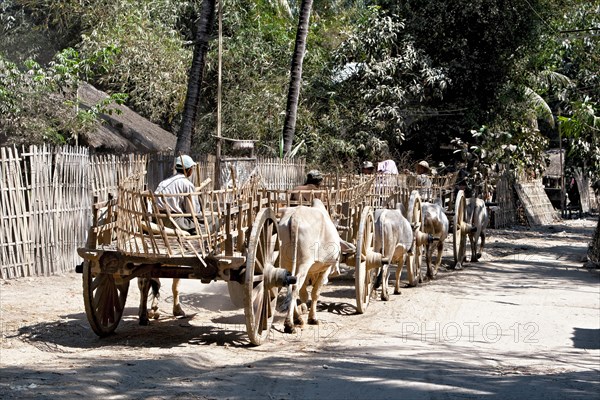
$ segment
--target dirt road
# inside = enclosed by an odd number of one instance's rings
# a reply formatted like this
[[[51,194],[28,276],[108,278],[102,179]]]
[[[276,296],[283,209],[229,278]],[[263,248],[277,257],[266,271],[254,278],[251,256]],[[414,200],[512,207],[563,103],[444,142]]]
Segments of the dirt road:
[[[249,347],[242,312],[231,305],[224,282],[204,285],[197,281],[183,281],[182,303],[189,317],[178,319],[166,315],[144,328],[137,324],[138,293],[135,282],[131,285],[125,316],[114,335],[101,340],[90,330],[84,311],[80,275],[74,273],[46,278],[31,278],[0,282],[0,367],[0,399],[46,398],[163,399],[386,399],[600,399],[600,276],[598,271],[581,268],[597,220],[570,220],[558,225],[531,230],[526,229],[490,231],[489,245],[482,261],[460,271],[442,270],[435,280],[392,296],[389,302],[374,300],[365,315],[355,315],[353,281],[338,278],[322,291],[318,327],[308,327],[296,335],[284,335],[282,318],[276,319],[271,339],[261,347]],[[163,282],[161,305],[166,312],[171,305],[169,280]]]

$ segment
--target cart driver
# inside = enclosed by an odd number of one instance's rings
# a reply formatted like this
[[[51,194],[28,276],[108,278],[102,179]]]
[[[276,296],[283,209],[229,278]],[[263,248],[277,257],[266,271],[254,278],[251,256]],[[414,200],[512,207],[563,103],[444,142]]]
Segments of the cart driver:
[[[426,201],[433,201],[432,196],[432,182],[429,176],[431,170],[427,161],[421,159],[416,165],[416,170],[417,184],[419,187],[419,193],[422,199]]]
[[[195,190],[195,186],[189,179],[196,164],[190,156],[186,155],[181,155],[176,157],[174,175],[160,182],[154,194],[174,194],[193,193]],[[192,196],[192,200],[194,211],[190,209],[192,205],[188,200],[186,196],[156,196],[157,208],[163,213],[168,209],[170,213],[179,214],[191,214],[193,212],[199,216],[202,212],[201,207],[197,196]],[[192,217],[177,217],[172,219],[179,226],[168,226],[172,225],[168,219],[165,219],[165,226],[172,228],[179,228],[188,232],[193,235],[196,233],[195,225]]]
[[[362,174],[365,175],[369,175],[374,174],[375,169],[374,164],[370,161],[365,161],[362,163],[361,170]]]
[[[316,191],[320,190],[320,185],[323,179],[322,173],[318,170],[312,170],[308,172],[306,180],[304,184],[299,186],[294,187],[293,190],[308,191]],[[290,200],[300,200],[300,196],[301,194],[303,203],[306,203],[310,201],[310,193],[292,193],[290,196]],[[318,192],[313,194],[313,198],[321,198],[321,194]]]

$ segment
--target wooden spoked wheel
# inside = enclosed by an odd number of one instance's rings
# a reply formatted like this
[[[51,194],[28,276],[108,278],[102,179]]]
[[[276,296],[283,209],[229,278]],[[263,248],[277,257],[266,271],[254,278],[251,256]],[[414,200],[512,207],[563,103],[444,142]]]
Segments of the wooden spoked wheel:
[[[112,274],[99,272],[102,271],[102,265],[98,264],[103,262],[102,256],[99,261],[93,260],[85,260],[83,266],[83,287],[84,303],[87,317],[93,331],[100,337],[104,337],[114,332],[118,325],[121,319],[125,305],[129,287],[129,280],[117,278]]]
[[[467,236],[465,227],[466,223],[465,221],[466,215],[466,199],[462,190],[460,190],[457,195],[455,202],[455,208],[453,224],[453,249],[455,265],[455,269],[461,269],[465,254]]]
[[[276,271],[279,271],[279,249],[280,243],[278,235],[277,221],[274,211],[269,208],[264,208],[258,214],[254,222],[249,239],[246,264],[244,291],[244,306],[247,331],[250,341],[254,345],[261,345],[268,337],[274,317],[277,299],[280,288],[275,281]]]
[[[417,239],[421,231],[420,228],[422,221],[422,205],[420,196],[418,190],[412,190],[409,200],[408,215],[408,220],[413,228],[413,244],[412,253],[407,258],[407,268],[408,282],[410,286],[416,286],[422,282],[421,269],[421,258],[423,245]],[[414,229],[415,225],[419,228]]]
[[[371,295],[373,291],[379,268],[372,266],[374,265],[373,258],[376,254],[374,251],[374,218],[373,209],[367,206],[362,211],[358,232],[356,245],[355,268],[355,284],[356,294],[357,312],[361,314],[365,312],[368,306]]]

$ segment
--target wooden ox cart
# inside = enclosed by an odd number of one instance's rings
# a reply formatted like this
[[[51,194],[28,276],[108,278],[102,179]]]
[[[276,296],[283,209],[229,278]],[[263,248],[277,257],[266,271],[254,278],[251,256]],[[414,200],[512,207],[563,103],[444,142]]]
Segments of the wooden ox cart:
[[[204,283],[220,280],[228,282],[234,293],[242,291],[247,333],[252,344],[259,345],[267,338],[272,325],[279,289],[295,281],[286,271],[278,267],[279,243],[275,211],[269,207],[269,198],[263,197],[253,184],[242,190],[218,190],[176,195],[185,197],[185,201],[192,202],[193,196],[198,196],[203,207],[201,214],[178,214],[159,212],[156,199],[162,195],[156,195],[144,189],[145,175],[138,175],[129,178],[119,186],[118,197],[93,204],[93,222],[86,246],[77,250],[84,261],[82,265],[84,302],[88,320],[96,335],[106,336],[115,330],[121,319],[130,283],[133,278],[184,278],[199,279]],[[196,235],[172,227],[175,219],[180,217],[191,218],[196,226]]]
[[[310,205],[315,197],[320,199],[324,204],[342,239],[355,247],[355,251],[343,252],[341,262],[350,267],[354,267],[354,273],[356,296],[356,307],[358,313],[364,313],[368,306],[376,276],[376,272],[387,260],[383,258],[381,254],[374,251],[374,209],[368,202],[369,194],[372,190],[375,176],[343,175],[326,175],[319,190],[291,190],[269,191],[268,196],[271,200],[273,208],[278,210],[284,207],[303,205]]]
[[[453,235],[453,253],[455,265],[460,265],[465,255],[467,234],[471,231],[471,226],[466,220],[466,199],[463,190],[455,191],[457,172],[448,175],[436,176],[429,176],[426,184],[418,176],[403,174],[377,174],[370,191],[367,195],[367,203],[373,208],[393,208],[402,204],[406,212],[406,218],[413,227],[414,241],[412,251],[408,254],[407,267],[411,275],[420,278],[414,284],[422,282],[421,266],[423,249],[429,237],[421,231],[422,211],[422,203],[426,201],[432,202],[437,199],[441,199],[444,210],[450,224],[450,231]]]

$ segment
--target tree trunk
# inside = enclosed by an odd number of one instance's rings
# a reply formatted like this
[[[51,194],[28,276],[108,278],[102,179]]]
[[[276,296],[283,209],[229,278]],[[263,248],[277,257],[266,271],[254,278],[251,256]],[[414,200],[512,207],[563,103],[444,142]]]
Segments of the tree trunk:
[[[283,148],[284,154],[288,155],[291,150],[294,139],[299,96],[302,78],[302,68],[305,51],[312,5],[313,0],[302,0],[294,52],[291,65],[290,76],[290,81],[283,132]]]
[[[595,264],[596,267],[600,267],[600,218],[599,218],[597,227],[595,231],[594,237],[590,245],[588,253],[588,257],[591,262]]]
[[[187,92],[184,107],[181,127],[177,139],[175,155],[187,153],[186,154],[190,153],[192,141],[195,132],[195,128],[200,99],[201,87],[209,40],[215,20],[215,0],[203,0],[201,13],[197,29],[196,41],[194,49],[192,64],[189,74]]]

